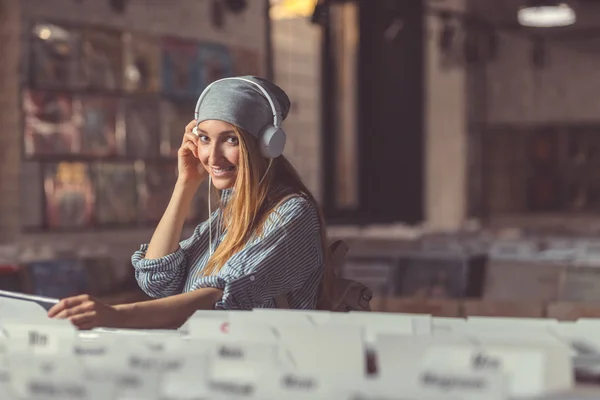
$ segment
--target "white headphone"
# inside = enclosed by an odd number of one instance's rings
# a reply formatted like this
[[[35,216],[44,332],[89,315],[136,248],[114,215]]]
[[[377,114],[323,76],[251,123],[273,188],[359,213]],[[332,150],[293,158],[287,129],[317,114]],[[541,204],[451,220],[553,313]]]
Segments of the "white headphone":
[[[198,99],[195,110],[195,119],[197,120],[199,116],[199,110],[204,99],[211,87],[216,83],[226,80],[239,80],[244,81],[256,86],[269,102],[273,115],[273,124],[265,127],[259,135],[258,139],[261,153],[263,157],[272,159],[280,156],[283,152],[286,141],[286,135],[284,131],[281,127],[282,119],[282,113],[278,102],[273,99],[266,89],[258,83],[248,79],[237,77],[231,77],[218,80],[207,86]],[[197,136],[197,127],[193,131]]]

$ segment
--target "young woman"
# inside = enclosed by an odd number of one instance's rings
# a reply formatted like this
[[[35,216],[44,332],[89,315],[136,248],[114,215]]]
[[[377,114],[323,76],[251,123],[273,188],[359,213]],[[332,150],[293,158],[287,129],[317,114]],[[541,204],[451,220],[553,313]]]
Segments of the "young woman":
[[[108,306],[87,295],[64,299],[49,311],[49,317],[70,319],[77,327],[84,329],[98,326],[133,328],[177,328],[197,309],[234,309],[271,308],[276,306],[276,299],[282,299],[293,309],[315,309],[319,300],[325,299],[329,272],[325,269],[327,252],[323,220],[315,200],[288,161],[281,154],[285,141],[285,135],[279,126],[289,112],[290,100],[283,90],[271,82],[255,77],[237,77],[216,81],[205,90],[198,101],[195,118],[186,126],[182,144],[178,152],[178,178],[169,204],[148,245],[144,245],[133,255],[132,260],[139,287],[156,300],[124,305]],[[205,179],[221,193],[220,205],[205,222],[197,226],[190,238],[179,242],[183,226],[194,195]]]

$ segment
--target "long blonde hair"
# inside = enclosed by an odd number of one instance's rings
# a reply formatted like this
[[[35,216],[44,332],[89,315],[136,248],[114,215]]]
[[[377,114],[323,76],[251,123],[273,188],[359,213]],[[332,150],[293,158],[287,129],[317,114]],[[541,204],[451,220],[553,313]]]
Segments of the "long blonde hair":
[[[301,195],[314,203],[318,213],[324,263],[324,271],[318,308],[326,309],[330,298],[333,271],[329,266],[329,248],[324,217],[314,197],[310,192],[291,163],[282,155],[272,160],[270,165],[268,160],[261,156],[256,138],[237,127],[232,125],[239,142],[239,156],[236,181],[234,185],[232,198],[222,207],[223,225],[227,231],[227,235],[215,250],[202,272],[204,276],[217,274],[230,258],[243,249],[250,239],[255,235],[262,235],[264,224],[268,217],[285,197],[292,195]]]

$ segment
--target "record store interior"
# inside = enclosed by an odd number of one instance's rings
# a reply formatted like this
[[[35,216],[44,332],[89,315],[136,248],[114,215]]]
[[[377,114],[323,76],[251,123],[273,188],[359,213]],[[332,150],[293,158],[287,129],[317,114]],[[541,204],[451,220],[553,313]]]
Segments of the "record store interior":
[[[0,400],[198,400],[202,399],[439,400],[567,400],[600,399],[600,0],[0,0]]]

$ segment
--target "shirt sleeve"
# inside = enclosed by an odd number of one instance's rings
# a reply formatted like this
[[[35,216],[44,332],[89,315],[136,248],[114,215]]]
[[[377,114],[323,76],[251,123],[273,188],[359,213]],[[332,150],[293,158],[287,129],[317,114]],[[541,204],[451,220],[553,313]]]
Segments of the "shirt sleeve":
[[[267,220],[261,236],[253,240],[223,266],[222,271],[232,271],[223,276],[206,277],[197,287],[217,287],[223,289],[223,298],[215,305],[215,309],[249,309],[256,308],[269,302],[279,295],[286,294],[299,289],[314,275],[316,269],[322,268],[323,262],[319,220],[315,206],[305,198],[297,197],[288,200],[274,210]]]
[[[166,297],[181,293],[186,280],[190,265],[195,262],[208,247],[208,229],[209,223],[208,220],[196,227],[191,237],[180,242],[177,250],[171,254],[155,259],[145,259],[148,244],[142,245],[139,250],[134,253],[131,258],[135,273],[135,277],[140,288],[151,297],[156,298]],[[211,218],[216,218],[216,212]]]

